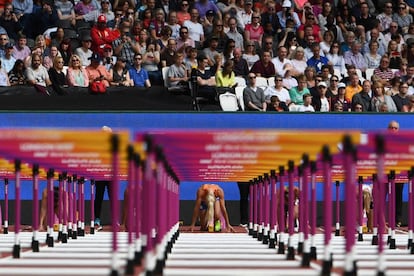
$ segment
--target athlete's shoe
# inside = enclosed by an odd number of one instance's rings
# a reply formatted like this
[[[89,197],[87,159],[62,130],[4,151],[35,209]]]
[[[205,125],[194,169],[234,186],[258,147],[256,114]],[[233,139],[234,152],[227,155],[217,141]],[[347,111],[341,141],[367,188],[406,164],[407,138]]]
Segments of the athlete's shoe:
[[[220,220],[218,220],[215,222],[214,231],[216,232],[220,232],[221,230],[221,224]]]

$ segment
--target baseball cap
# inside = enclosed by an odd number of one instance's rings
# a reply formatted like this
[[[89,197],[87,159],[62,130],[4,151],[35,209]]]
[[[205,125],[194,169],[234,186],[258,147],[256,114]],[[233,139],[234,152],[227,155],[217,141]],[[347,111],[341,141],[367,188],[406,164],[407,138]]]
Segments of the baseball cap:
[[[342,83],[342,82],[338,84],[338,89],[341,88],[345,88],[346,87],[345,83]]]
[[[215,14],[216,13],[212,10],[208,10],[206,13],[206,16],[214,16]]]
[[[104,49],[104,50],[107,49],[112,49],[112,46],[109,44],[105,44]]]
[[[327,87],[327,86],[326,82],[323,81],[318,83],[318,88],[320,86]]]
[[[106,23],[107,21],[107,20],[105,15],[102,14],[98,16],[97,22],[100,23]]]
[[[100,61],[101,60],[100,56],[96,53],[94,53],[91,55],[92,56],[88,58],[88,60],[95,61]]]
[[[291,2],[288,0],[284,0],[282,6],[283,8],[287,7],[285,8],[291,8],[292,6]]]
[[[246,4],[253,4],[253,1],[251,0],[246,0],[245,3]]]
[[[13,48],[14,46],[14,44],[10,42],[9,42],[5,45],[5,49]]]

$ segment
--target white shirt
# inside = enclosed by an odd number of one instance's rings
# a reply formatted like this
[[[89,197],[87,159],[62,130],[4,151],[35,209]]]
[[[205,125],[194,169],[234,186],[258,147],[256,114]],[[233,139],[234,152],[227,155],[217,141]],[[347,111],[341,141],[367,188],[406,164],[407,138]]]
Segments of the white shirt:
[[[283,77],[285,75],[286,69],[285,71],[284,67],[286,64],[291,64],[291,62],[290,60],[286,58],[282,61],[278,58],[280,57],[276,57],[271,60],[274,65],[275,69],[277,74]]]
[[[266,88],[264,92],[266,101],[270,101],[271,96],[278,96],[279,100],[282,102],[289,102],[291,101],[289,93],[287,89],[282,87],[280,90],[276,90],[276,88],[274,87],[270,87],[270,86]]]
[[[189,36],[192,40],[200,42],[201,40],[201,36],[204,36],[204,33],[202,25],[199,22],[195,23],[189,20],[186,20],[183,25],[184,26],[188,28]]]
[[[315,112],[315,111],[312,105],[306,106],[302,105],[298,105],[296,111],[299,112]]]

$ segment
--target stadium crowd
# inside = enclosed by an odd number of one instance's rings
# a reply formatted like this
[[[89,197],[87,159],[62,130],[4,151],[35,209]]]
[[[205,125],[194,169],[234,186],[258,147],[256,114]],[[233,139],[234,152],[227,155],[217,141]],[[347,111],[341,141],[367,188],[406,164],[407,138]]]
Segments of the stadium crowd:
[[[220,95],[227,92],[236,94],[244,109],[254,111],[353,112],[414,112],[414,41],[414,0],[312,0],[308,2],[297,0],[128,0],[0,0],[0,86],[32,86],[39,92],[63,94],[86,90],[98,82],[106,87],[117,86],[148,88],[152,86],[165,86],[171,91],[186,91],[197,82],[197,95],[217,103]]]

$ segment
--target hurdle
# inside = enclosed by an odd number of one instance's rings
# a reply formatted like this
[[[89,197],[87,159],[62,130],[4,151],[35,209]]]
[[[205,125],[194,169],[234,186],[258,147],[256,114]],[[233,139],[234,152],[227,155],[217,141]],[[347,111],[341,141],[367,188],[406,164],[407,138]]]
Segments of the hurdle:
[[[285,172],[284,171],[284,166],[279,166],[279,202],[278,207],[279,213],[278,230],[280,234],[279,237],[278,252],[276,253],[280,254],[284,254],[285,252],[285,239],[284,235],[286,222],[285,217],[286,217],[285,212],[285,202],[284,204],[285,197],[284,176]]]
[[[34,164],[32,169],[33,185],[33,200],[32,205],[33,203],[32,216],[32,225],[33,233],[32,248],[33,252],[39,252],[39,241],[38,237],[39,227],[39,203],[38,199],[39,193],[39,166],[38,164]]]
[[[8,220],[9,222],[8,216],[9,218],[8,211],[9,213],[8,208],[9,203],[8,196],[8,186],[9,182],[8,178],[5,178],[4,181],[4,194],[5,198],[4,203],[4,219],[3,234],[8,234]]]

